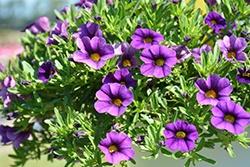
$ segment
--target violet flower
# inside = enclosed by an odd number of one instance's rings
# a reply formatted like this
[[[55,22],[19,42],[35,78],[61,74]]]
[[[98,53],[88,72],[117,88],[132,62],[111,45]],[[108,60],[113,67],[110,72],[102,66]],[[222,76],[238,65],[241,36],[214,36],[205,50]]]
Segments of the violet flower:
[[[128,44],[122,44],[121,47],[121,54],[118,60],[118,67],[122,69],[123,68],[131,68],[136,67],[137,63],[135,55],[137,51],[137,50]]]
[[[198,138],[199,135],[196,128],[193,124],[189,124],[188,122],[182,120],[178,120],[175,122],[167,124],[164,131],[164,135],[166,139],[165,142],[165,146],[171,150],[174,151],[188,152],[193,150],[195,147],[195,143]]]
[[[171,47],[176,53],[177,63],[179,63],[183,62],[183,61],[191,56],[191,53],[189,49],[184,45],[180,45]]]
[[[122,161],[127,161],[131,159],[135,156],[135,152],[133,148],[132,147],[132,141],[130,137],[129,137],[124,133],[119,133],[115,131],[110,131],[112,132],[107,133],[105,138],[101,140],[98,146],[101,151],[105,154],[105,157],[106,161],[114,165],[118,164]]]
[[[238,73],[236,77],[236,78],[239,83],[246,84],[250,84],[250,68],[240,68],[238,69]]]
[[[30,135],[30,133],[26,131],[18,131],[16,128],[7,126],[0,125],[0,132],[1,142],[4,144],[12,143],[15,149],[19,148],[21,143],[22,143],[28,139]]]
[[[10,103],[12,98],[12,94],[8,92],[8,88],[12,88],[15,87],[16,83],[16,82],[12,76],[9,76],[5,78],[4,81],[0,82],[0,97],[2,100],[5,108],[7,108],[8,107]]]
[[[233,90],[233,88],[230,82],[227,78],[221,78],[220,76],[215,74],[216,75],[210,75],[206,80],[204,79],[198,79],[195,83],[196,88],[200,91],[197,93],[196,98],[199,104],[204,105],[211,105],[215,106],[219,101],[224,100],[230,100],[230,95]]]
[[[205,0],[205,1],[209,6],[213,6],[217,4],[217,0]]]
[[[47,83],[50,79],[54,77],[56,73],[56,69],[54,65],[51,61],[46,61],[48,62],[44,62],[39,68],[38,71],[38,79],[42,81],[43,83]]]
[[[142,28],[138,28],[134,33],[131,38],[132,38],[131,45],[133,47],[137,49],[142,49],[150,47],[150,46],[159,44],[160,42],[164,40],[164,36],[159,33],[154,31],[150,29]]]
[[[247,47],[247,43],[245,39],[240,37],[237,37],[233,35],[229,36],[224,36],[223,40],[219,40],[218,43],[219,46],[221,51],[223,52],[223,56],[224,56],[226,60],[231,61],[235,59],[238,61],[245,61],[247,56],[245,52],[243,52],[246,47]]]
[[[87,22],[86,24],[79,25],[81,26],[78,28],[77,34],[76,32],[73,36],[74,38],[78,38],[89,37],[91,40],[94,37],[102,37],[102,32],[99,25],[95,23],[91,22]]]
[[[96,96],[98,100],[95,102],[94,106],[97,112],[100,113],[107,113],[113,116],[120,116],[126,111],[127,107],[128,106],[132,103],[134,99],[133,94],[126,86],[116,83],[111,83],[109,84],[104,84],[99,91],[96,92]]]
[[[140,70],[142,75],[147,76],[153,76],[157,78],[162,78],[168,76],[171,72],[171,68],[176,64],[177,60],[176,56],[176,52],[173,50],[164,46],[154,45],[149,48],[143,50],[141,54],[140,59],[145,63],[141,66]]]
[[[204,22],[205,20],[205,24],[207,24],[215,33],[219,33],[222,30],[226,28],[226,21],[219,13],[212,11],[210,12],[209,12],[207,16],[206,15]]]
[[[194,48],[192,51],[192,55],[198,63],[199,61],[200,63],[201,57],[201,56],[203,53],[207,53],[211,51],[212,51],[212,50],[211,46],[210,46],[206,44],[203,45],[199,48]]]
[[[73,60],[76,62],[80,63],[84,63],[91,67],[91,68],[96,69],[96,70],[101,68],[105,65],[106,61],[114,56],[114,50],[112,46],[107,44],[104,38],[94,37],[91,39],[87,37],[82,37],[84,38],[77,38],[76,43],[77,41],[77,45],[80,50],[75,51],[72,56]]]
[[[96,0],[79,0],[79,2],[75,3],[75,6],[83,8],[91,9],[93,5],[98,1]]]
[[[34,22],[25,27],[25,30],[29,30],[32,34],[36,35],[37,34],[47,32],[50,30],[50,22],[48,17],[43,16],[41,17],[40,17]]]
[[[212,113],[213,115],[211,119],[211,122],[214,127],[218,129],[226,130],[231,133],[237,135],[243,133],[247,125],[249,125],[250,119],[250,113],[246,112],[240,105],[235,103],[232,101],[220,101],[216,106],[212,108]]]
[[[110,73],[106,76],[103,78],[103,84],[112,83],[119,83],[123,85],[124,85],[129,88],[130,87],[135,87],[136,85],[136,81],[132,78],[132,74],[130,73],[128,69],[119,69],[121,70],[117,70],[113,73]]]
[[[55,40],[53,36],[55,35],[63,39],[67,39],[68,35],[67,29],[68,27],[68,23],[65,21],[57,21],[56,25],[52,31],[47,41],[47,45],[58,44],[58,41],[56,39]]]

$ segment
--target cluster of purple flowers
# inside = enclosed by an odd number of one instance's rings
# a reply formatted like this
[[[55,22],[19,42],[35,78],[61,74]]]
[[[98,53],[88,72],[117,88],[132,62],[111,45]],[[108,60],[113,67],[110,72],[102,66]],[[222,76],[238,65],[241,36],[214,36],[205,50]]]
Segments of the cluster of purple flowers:
[[[6,77],[1,83],[0,81],[0,97],[2,100],[5,108],[9,106],[10,103],[13,96],[8,90],[8,88],[12,88],[15,87],[16,83],[13,77],[11,76]]]

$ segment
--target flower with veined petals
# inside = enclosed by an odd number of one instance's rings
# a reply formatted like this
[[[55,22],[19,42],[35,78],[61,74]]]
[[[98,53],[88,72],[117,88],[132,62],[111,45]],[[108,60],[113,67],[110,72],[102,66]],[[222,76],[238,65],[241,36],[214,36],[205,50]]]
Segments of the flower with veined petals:
[[[57,44],[58,43],[54,38],[53,36],[56,35],[61,38],[63,39],[67,39],[68,35],[67,29],[68,27],[68,23],[65,21],[58,21],[56,24],[56,25],[52,31],[47,41],[47,45]]]
[[[80,27],[78,29],[77,34],[76,32],[73,36],[74,38],[78,38],[89,37],[90,39],[94,37],[102,37],[102,32],[99,25],[95,23],[91,22],[87,22],[87,23],[80,25]]]
[[[212,11],[210,12],[209,12],[207,16],[205,18],[205,24],[207,24],[215,33],[219,33],[222,30],[226,28],[226,21],[219,13]]]
[[[56,69],[54,65],[51,61],[46,61],[48,62],[45,62],[39,67],[38,72],[38,79],[42,81],[43,83],[47,83],[51,78],[53,78],[56,73]]]
[[[250,68],[239,68],[238,71],[238,73],[236,77],[238,82],[244,84],[250,84]]]
[[[118,60],[118,67],[122,69],[123,68],[131,68],[136,67],[137,63],[137,61],[135,55],[137,51],[137,50],[130,45],[125,43],[121,45],[121,54]]]
[[[50,30],[50,22],[48,17],[43,16],[41,17],[40,17],[34,22],[25,27],[25,30],[29,30],[32,34],[36,35],[37,34],[47,32]]]

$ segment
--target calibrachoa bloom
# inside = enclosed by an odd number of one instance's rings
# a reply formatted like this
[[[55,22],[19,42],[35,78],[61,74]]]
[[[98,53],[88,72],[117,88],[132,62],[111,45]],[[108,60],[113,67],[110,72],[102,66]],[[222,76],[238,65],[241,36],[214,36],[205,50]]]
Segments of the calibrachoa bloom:
[[[244,129],[249,125],[250,119],[250,113],[246,112],[240,105],[235,103],[235,102],[228,100],[230,101],[220,101],[216,106],[212,108],[212,113],[213,115],[211,119],[211,122],[213,126],[219,129],[227,130],[229,132],[236,135],[244,132]]]
[[[75,6],[83,8],[92,8],[93,4],[96,3],[97,0],[80,0],[79,2],[75,3]]]
[[[119,69],[121,70],[117,70],[113,73],[109,73],[105,78],[104,76],[103,82],[104,84],[111,83],[119,83],[123,85],[124,85],[129,88],[130,87],[135,87],[136,83],[136,81],[132,78],[132,74],[130,73],[128,69]]]
[[[196,61],[199,62],[200,62],[202,52],[203,53],[207,53],[211,51],[212,51],[212,50],[211,46],[210,46],[206,44],[203,45],[199,48],[195,48],[192,50],[192,54]]]
[[[245,61],[246,59],[246,53],[243,52],[246,47],[247,47],[247,43],[245,39],[240,37],[237,37],[233,35],[229,36],[224,36],[223,40],[219,40],[218,43],[219,46],[221,51],[223,52],[223,55],[227,60],[232,61],[234,59],[238,60],[239,61]]]
[[[195,147],[195,143],[199,136],[196,128],[193,124],[189,124],[188,122],[181,120],[177,120],[176,122],[170,123],[165,126],[164,135],[166,139],[165,142],[165,146],[171,150],[174,151],[188,152],[193,150]]]
[[[132,141],[130,137],[124,133],[119,133],[115,131],[110,131],[112,132],[107,133],[105,138],[102,140],[100,142],[98,146],[101,151],[105,154],[105,157],[106,161],[110,163],[115,165],[120,163],[122,161],[126,161],[131,159],[135,156],[135,152],[133,148],[132,147]]]
[[[217,4],[217,0],[207,0],[205,1],[208,5],[213,6]]]
[[[51,78],[53,78],[56,73],[56,69],[54,65],[51,61],[46,61],[48,62],[45,62],[39,67],[38,72],[38,79],[42,81],[44,83],[48,82]]]
[[[42,16],[44,17],[39,17],[35,22],[30,24],[27,26],[26,26],[25,30],[29,30],[32,33],[36,35],[37,34],[47,32],[50,30],[50,22],[48,17]]]
[[[238,71],[238,73],[236,77],[239,83],[246,84],[250,84],[250,69],[248,68],[249,69],[245,68],[239,68]]]
[[[226,28],[226,21],[219,13],[212,11],[210,12],[209,12],[205,19],[205,24],[207,24],[215,33],[219,33],[222,30]]]
[[[82,24],[78,29],[78,32],[73,35],[75,37],[73,38],[78,38],[89,37],[90,39],[96,36],[97,37],[102,37],[102,32],[99,25],[95,23],[91,22],[87,22],[86,24]]]
[[[133,94],[126,86],[116,83],[111,83],[109,84],[104,84],[98,92],[97,90],[96,96],[98,100],[95,102],[94,106],[97,112],[102,113],[108,113],[113,116],[120,116],[126,111],[127,107],[128,106],[132,103],[134,99]]]
[[[56,24],[56,25],[52,31],[47,41],[48,46],[49,45],[55,44],[59,43],[54,39],[53,35],[56,35],[64,39],[67,39],[68,35],[67,29],[68,27],[68,23],[65,21],[58,21]]]
[[[184,45],[180,45],[178,46],[173,46],[172,49],[175,50],[176,54],[177,62],[179,63],[183,62],[183,61],[191,56],[191,53],[189,49]]]
[[[11,76],[9,76],[5,78],[3,82],[0,82],[0,97],[3,101],[4,107],[8,107],[9,103],[10,105],[12,94],[8,92],[8,88],[12,88],[15,87],[16,83],[13,77]]]
[[[215,106],[219,101],[224,100],[230,100],[230,95],[233,90],[233,88],[230,83],[230,82],[227,78],[223,78],[218,75],[214,74],[215,75],[211,75],[206,79],[208,80],[202,79],[198,79],[195,84],[196,87],[199,91],[196,96],[197,101],[202,105],[211,105]]]
[[[131,38],[132,38],[131,45],[133,47],[137,49],[141,49],[150,47],[150,46],[159,44],[160,42],[164,40],[164,36],[159,33],[154,31],[150,29],[142,28],[138,28],[134,33]]]
[[[168,76],[171,72],[171,68],[176,64],[177,60],[176,56],[176,52],[173,50],[164,46],[156,45],[154,45],[149,48],[143,50],[141,54],[140,59],[145,63],[141,66],[140,70],[143,75],[148,76],[153,76],[157,78],[162,78]]]
[[[122,54],[121,54],[119,59],[118,62],[118,67],[121,68],[131,68],[136,66],[137,65],[137,61],[136,60],[135,55],[137,51],[136,49],[131,46],[126,44],[122,44],[121,49]]]
[[[30,133],[28,132],[21,132],[16,129],[17,128],[6,126],[0,125],[0,132],[1,142],[4,144],[12,143],[14,147],[15,148],[19,148],[21,143],[22,143],[28,139],[30,135]]]
[[[72,57],[74,61],[80,63],[84,63],[91,67],[95,69],[99,69],[103,67],[108,59],[112,58],[114,55],[114,50],[112,46],[107,44],[104,38],[94,37],[91,39],[87,37],[82,37],[84,38],[78,38],[76,39],[77,45],[80,50],[77,51],[73,53]]]

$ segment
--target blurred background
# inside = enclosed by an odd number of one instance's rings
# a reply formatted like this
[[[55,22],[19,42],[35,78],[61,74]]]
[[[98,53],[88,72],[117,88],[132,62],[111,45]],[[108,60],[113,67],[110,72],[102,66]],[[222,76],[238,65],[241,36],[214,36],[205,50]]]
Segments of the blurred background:
[[[48,16],[51,20],[55,20],[54,11],[56,9],[60,10],[65,6],[73,3],[78,0],[0,0],[0,63],[7,65],[9,59],[13,58],[17,54],[21,52],[22,48],[20,44],[20,39],[22,35],[21,30],[23,30],[25,26],[33,21],[40,16]],[[226,152],[226,151],[218,147],[217,149],[213,150],[206,150],[201,153],[206,156],[214,159],[218,162],[213,166],[218,167],[236,167],[234,166],[243,167],[249,167],[250,161],[250,151],[244,149],[238,145],[235,145],[235,151],[237,154],[237,158],[230,158]],[[150,167],[154,166],[161,167],[171,166],[174,167],[182,167],[185,161],[179,160],[174,160],[161,156],[156,160],[143,160],[139,157],[146,155],[137,151],[137,163],[136,167]],[[0,167],[8,167],[12,164],[13,160],[7,156],[12,152],[12,148],[9,146],[0,146]],[[46,157],[43,157],[42,160],[36,161],[31,161],[24,167],[60,167],[64,166],[64,161],[56,161],[52,163],[46,161]],[[200,163],[196,166],[201,167],[211,167],[211,165],[204,163]],[[203,0],[198,0],[197,5],[198,6],[202,7],[204,4]],[[0,124],[5,124],[4,120],[0,118]]]

